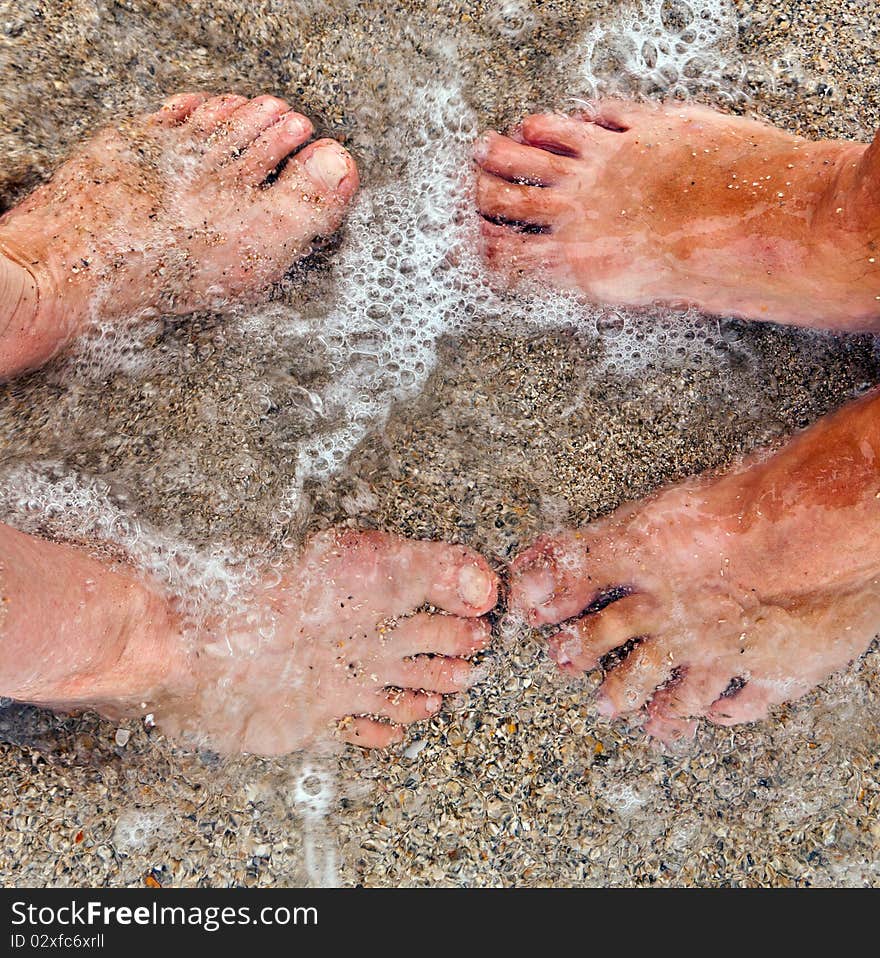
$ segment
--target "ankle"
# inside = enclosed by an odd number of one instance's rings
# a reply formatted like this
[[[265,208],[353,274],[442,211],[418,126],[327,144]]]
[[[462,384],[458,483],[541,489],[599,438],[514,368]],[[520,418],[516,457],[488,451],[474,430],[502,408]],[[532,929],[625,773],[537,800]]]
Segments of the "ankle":
[[[69,337],[60,319],[61,313],[53,307],[52,283],[41,267],[5,238],[0,238],[0,380],[36,366],[51,358]]]
[[[120,624],[118,657],[110,664],[104,677],[111,709],[134,713],[154,710],[157,704],[186,694],[187,680],[192,671],[189,665],[190,654],[187,647],[182,621],[167,597],[140,582],[135,582],[132,587],[126,611]],[[94,697],[97,690],[93,687],[89,690]],[[100,707],[100,695],[96,704]]]
[[[159,706],[189,694],[188,679],[192,672],[181,621],[167,598],[141,582],[125,578],[120,581],[102,583],[107,592],[102,598],[105,612],[96,614],[91,625],[104,635],[101,646],[58,680],[47,696],[50,705],[91,708],[111,716],[127,717],[156,711]]]

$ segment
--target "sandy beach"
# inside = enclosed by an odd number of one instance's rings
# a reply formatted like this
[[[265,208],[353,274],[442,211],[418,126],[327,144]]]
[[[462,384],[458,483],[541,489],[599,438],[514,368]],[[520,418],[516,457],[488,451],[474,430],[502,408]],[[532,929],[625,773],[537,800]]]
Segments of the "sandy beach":
[[[156,730],[8,704],[1,709],[0,875],[5,885],[260,886],[310,884],[495,886],[618,885],[860,886],[880,884],[880,651],[876,643],[861,661],[764,723],[729,730],[701,725],[694,743],[668,751],[649,743],[636,724],[610,723],[596,714],[591,694],[599,678],[563,679],[545,654],[540,635],[504,626],[485,660],[489,678],[386,754],[348,750],[340,758],[227,759],[178,751]],[[121,542],[133,524],[200,552],[227,548],[249,558],[283,556],[285,541],[335,524],[467,543],[500,567],[544,529],[590,520],[678,478],[722,466],[758,447],[772,445],[880,381],[880,357],[872,337],[828,335],[717,318],[661,326],[657,317],[627,318],[623,334],[611,326],[506,323],[497,310],[489,329],[478,324],[439,336],[431,375],[356,445],[346,469],[328,480],[306,480],[296,507],[279,520],[279,506],[297,485],[295,453],[315,422],[301,398],[328,388],[328,347],[247,321],[204,315],[173,323],[162,319],[0,388],[0,519],[25,529],[85,542],[97,521],[85,496],[67,510],[84,485],[112,512]],[[146,109],[181,88],[282,95],[353,150],[369,196],[404,177],[412,141],[400,133],[413,85],[451,83],[479,129],[508,127],[526,112],[613,89],[659,97],[659,80],[621,74],[627,41],[618,2],[362,2],[202,0],[183,6],[136,0],[9,4],[0,16],[0,211],[48,176],[78,141],[116,116]],[[880,15],[854,0],[737,1],[735,28],[719,34],[717,55],[670,82],[697,99],[763,118],[809,137],[868,138],[880,123]],[[344,288],[332,265],[358,238],[346,233],[276,291],[272,310],[313,312]],[[686,10],[663,15],[673,47],[690,23]],[[730,7],[694,0],[690,17]],[[26,488],[34,474],[54,494],[44,499]],[[601,52],[584,65],[585,40],[592,36]]]

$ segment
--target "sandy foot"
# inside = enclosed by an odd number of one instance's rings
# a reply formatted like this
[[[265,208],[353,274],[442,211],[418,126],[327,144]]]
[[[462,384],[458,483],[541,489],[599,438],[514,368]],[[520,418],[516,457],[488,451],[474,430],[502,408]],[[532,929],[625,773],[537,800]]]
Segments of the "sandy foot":
[[[46,361],[87,324],[96,311],[104,318],[160,309],[169,314],[220,307],[235,299],[259,294],[297,259],[309,252],[316,238],[333,233],[358,185],[357,169],[348,153],[332,139],[307,144],[313,132],[311,122],[279,99],[266,95],[251,100],[231,94],[215,97],[193,93],[174,96],[156,113],[140,116],[97,134],[45,184],[0,220],[0,375],[8,376]]]
[[[636,306],[657,303],[695,306],[711,312],[834,329],[876,329],[880,318],[880,147],[844,141],[809,141],[765,124],[700,107],[604,101],[587,116],[537,115],[527,117],[511,137],[486,133],[474,149],[478,166],[477,199],[487,260],[510,279],[543,273],[555,284],[582,290],[591,300]]]

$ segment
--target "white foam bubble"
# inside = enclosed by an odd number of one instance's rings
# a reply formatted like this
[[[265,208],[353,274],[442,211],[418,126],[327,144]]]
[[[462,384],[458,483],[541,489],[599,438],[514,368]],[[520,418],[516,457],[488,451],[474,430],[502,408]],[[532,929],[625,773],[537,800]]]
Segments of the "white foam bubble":
[[[728,0],[641,0],[637,3],[623,4],[611,20],[598,22],[589,32],[580,46],[578,54],[582,79],[586,81],[588,94],[597,95],[639,90],[675,97],[689,97],[699,92],[712,91],[720,100],[744,99],[745,62],[734,49],[737,25],[736,11]]]
[[[652,798],[649,790],[640,790],[628,784],[621,783],[607,786],[602,789],[602,797],[608,805],[614,809],[621,818],[628,819],[639,813],[648,805]]]
[[[510,41],[519,41],[528,36],[536,26],[537,17],[528,0],[499,0],[490,6],[485,15],[485,23],[501,36]]]
[[[697,96],[723,107],[750,102],[752,85],[774,93],[793,87],[802,90],[809,76],[797,50],[790,46],[776,57],[746,56],[737,46],[739,15],[731,0],[634,0],[622,4],[612,17],[598,21],[585,36],[574,57],[575,82],[587,98],[612,95],[689,99]]]
[[[169,840],[176,831],[172,814],[167,810],[155,808],[132,807],[124,810],[119,816],[113,831],[112,844],[118,853],[127,854],[146,851],[160,842]]]
[[[410,116],[402,122],[401,136],[412,145],[410,162],[402,181],[390,187],[365,189],[350,219],[348,242],[336,262],[337,300],[330,314],[314,319],[311,332],[323,344],[336,375],[314,403],[330,427],[308,437],[299,448],[297,482],[283,506],[294,510],[305,479],[325,480],[338,471],[366,432],[382,425],[394,403],[417,396],[436,364],[440,339],[478,331],[530,335],[554,329],[573,328],[599,338],[602,358],[598,368],[634,375],[653,362],[716,363],[724,345],[717,323],[694,311],[681,313],[659,308],[651,312],[588,306],[575,296],[536,285],[512,295],[501,293],[480,262],[478,228],[469,155],[477,128],[475,117],[454,85],[413,90]],[[274,327],[303,331],[303,317],[282,316],[272,311]]]
[[[200,550],[185,542],[161,533],[127,514],[114,502],[110,485],[101,479],[78,476],[54,461],[12,465],[0,476],[0,519],[26,533],[50,535],[54,538],[105,547],[109,552],[123,555],[180,599],[182,611],[197,619],[206,614],[220,610],[232,611],[237,608],[257,574],[254,565],[223,546]]]
[[[339,887],[337,843],[329,822],[329,811],[336,792],[333,772],[326,763],[318,764],[316,760],[305,760],[292,781],[292,799],[295,810],[301,816],[303,824],[304,864],[310,880],[317,887]]]

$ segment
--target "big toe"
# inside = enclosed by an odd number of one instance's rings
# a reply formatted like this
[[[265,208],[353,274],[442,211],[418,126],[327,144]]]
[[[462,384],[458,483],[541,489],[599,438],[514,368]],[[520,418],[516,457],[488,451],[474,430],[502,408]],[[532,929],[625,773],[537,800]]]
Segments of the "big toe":
[[[301,151],[287,167],[283,178],[303,180],[310,183],[326,198],[345,203],[353,196],[359,186],[359,178],[356,164],[348,151],[336,141],[325,138],[312,143]]]
[[[269,177],[289,155],[308,142],[313,133],[312,123],[303,115],[291,110],[283,114],[257,136],[244,151],[238,160],[239,175],[243,182],[255,185],[261,183]]]
[[[463,546],[440,542],[407,539],[378,531],[356,531],[335,529],[316,535],[309,544],[310,560],[319,574],[326,575],[328,568],[342,569],[352,585],[370,597],[370,611],[377,618],[408,615],[427,603],[457,616],[479,617],[493,608],[497,600],[499,581],[484,557]]]
[[[583,549],[567,536],[557,537],[544,536],[537,541],[514,561],[511,568],[510,602],[512,610],[525,616],[531,625],[542,625],[559,622],[583,611],[598,591],[594,578],[585,574]]]
[[[383,557],[382,570],[389,580],[397,583],[392,599],[402,612],[418,608],[426,603],[433,605],[455,615],[470,617],[481,616],[493,608],[498,598],[499,581],[486,560],[477,553],[463,546],[439,542],[384,539],[386,550]]]
[[[348,205],[359,185],[358,171],[354,159],[337,141],[322,139],[306,146],[287,161],[277,178],[268,189],[261,191],[263,202],[275,217],[279,214],[287,232],[308,241],[331,235],[340,225]],[[288,131],[281,135],[294,140],[302,134],[295,128],[292,133]]]

